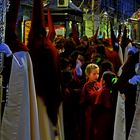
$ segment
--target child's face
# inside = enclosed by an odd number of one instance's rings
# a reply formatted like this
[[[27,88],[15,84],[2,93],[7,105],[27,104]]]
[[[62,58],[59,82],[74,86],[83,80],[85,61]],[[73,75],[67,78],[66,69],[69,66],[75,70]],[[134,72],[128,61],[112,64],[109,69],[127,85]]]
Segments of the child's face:
[[[99,68],[97,68],[93,70],[89,73],[88,78],[89,76],[89,81],[97,81],[99,77]]]

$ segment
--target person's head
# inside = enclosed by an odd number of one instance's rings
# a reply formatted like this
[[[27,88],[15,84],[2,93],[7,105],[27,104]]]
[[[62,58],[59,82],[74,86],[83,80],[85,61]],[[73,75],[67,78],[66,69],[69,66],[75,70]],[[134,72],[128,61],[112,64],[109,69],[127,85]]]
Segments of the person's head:
[[[104,72],[107,71],[115,72],[112,62],[108,61],[110,60],[105,60],[101,63],[100,67],[100,71],[99,80],[100,80]]]
[[[82,65],[86,62],[85,61],[84,55],[83,55],[79,53],[77,57],[77,60],[75,61],[80,61]]]
[[[82,37],[81,36],[80,43],[86,47],[87,46],[89,41],[87,36],[86,35]]]
[[[89,81],[97,81],[99,76],[99,69],[98,65],[91,63],[87,65],[85,69],[86,80]]]
[[[110,50],[112,50],[113,49],[112,44],[112,39],[110,38],[106,39],[103,41],[104,46]]]
[[[112,62],[108,60],[104,60],[101,64],[100,66],[100,70],[101,74],[104,74],[102,73],[106,71],[110,71],[114,72],[114,68]]]
[[[105,71],[102,76],[102,85],[108,88],[112,88],[112,85],[116,83],[117,82],[117,78],[116,74],[112,73],[114,72],[109,71]]]
[[[64,47],[65,39],[63,36],[58,35],[55,39],[54,42],[57,49],[59,53],[61,53],[65,51]]]

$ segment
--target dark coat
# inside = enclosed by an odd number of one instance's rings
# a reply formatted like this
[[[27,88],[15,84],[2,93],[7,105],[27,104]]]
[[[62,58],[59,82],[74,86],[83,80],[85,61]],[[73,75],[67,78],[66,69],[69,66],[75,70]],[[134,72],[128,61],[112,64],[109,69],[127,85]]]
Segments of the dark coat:
[[[115,86],[116,89],[118,90],[122,93],[124,93],[126,98],[125,103],[125,107],[126,123],[126,137],[128,137],[132,123],[135,110],[135,106],[136,92],[136,88],[137,86],[132,85],[128,83],[129,79],[133,77],[136,73],[135,72],[135,66],[137,62],[138,64],[139,53],[135,53],[137,54],[129,54],[128,58],[122,69],[122,73],[119,78],[117,84]]]

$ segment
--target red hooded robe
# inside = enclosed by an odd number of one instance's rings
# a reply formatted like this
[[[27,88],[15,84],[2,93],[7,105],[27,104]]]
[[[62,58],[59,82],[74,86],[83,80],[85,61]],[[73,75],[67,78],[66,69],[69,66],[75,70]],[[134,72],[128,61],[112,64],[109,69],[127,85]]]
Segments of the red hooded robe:
[[[47,108],[47,112],[49,117],[53,124],[54,125],[58,124],[57,123],[57,117],[59,106],[62,100],[61,85],[61,77],[59,61],[59,55],[56,48],[55,47],[52,43],[52,41],[46,37],[45,23],[44,22],[43,5],[42,0],[34,0],[33,3],[33,9],[32,20],[31,29],[29,35],[29,39],[28,46],[30,49],[29,53],[30,53],[32,60],[33,64],[35,83],[37,96],[38,94],[43,100]]]

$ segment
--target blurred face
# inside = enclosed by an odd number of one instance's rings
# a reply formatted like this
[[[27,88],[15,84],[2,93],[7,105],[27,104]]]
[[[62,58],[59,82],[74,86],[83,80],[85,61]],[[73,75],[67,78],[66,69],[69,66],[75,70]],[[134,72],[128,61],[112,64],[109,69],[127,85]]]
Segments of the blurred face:
[[[78,61],[82,62],[81,63],[81,65],[84,64],[85,61],[83,56],[82,55],[78,55],[77,60]]]
[[[88,80],[91,81],[97,81],[99,77],[99,68],[97,68],[93,70],[89,73],[88,78],[89,76]]]
[[[96,64],[100,63],[102,59],[100,54],[96,53],[93,53],[91,56],[90,62],[91,60],[92,63],[96,63]]]
[[[88,41],[83,41],[83,45],[87,46],[88,45]]]

